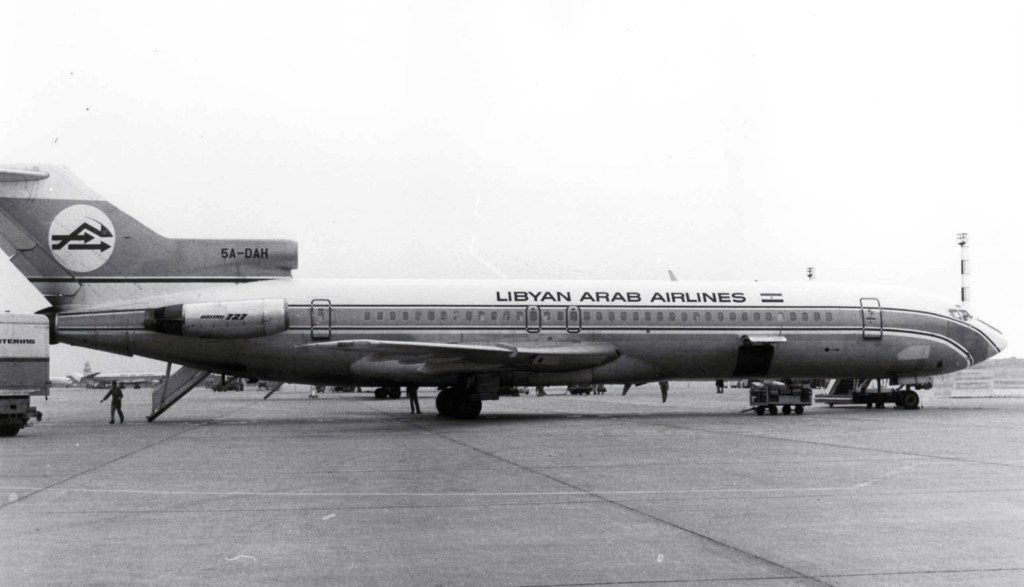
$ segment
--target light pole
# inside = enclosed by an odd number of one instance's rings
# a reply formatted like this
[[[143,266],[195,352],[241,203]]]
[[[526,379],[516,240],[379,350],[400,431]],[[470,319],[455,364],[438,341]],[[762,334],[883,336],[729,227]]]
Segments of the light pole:
[[[961,299],[963,307],[966,309],[970,300],[969,291],[969,278],[968,241],[968,233],[957,233],[957,243],[961,249]]]

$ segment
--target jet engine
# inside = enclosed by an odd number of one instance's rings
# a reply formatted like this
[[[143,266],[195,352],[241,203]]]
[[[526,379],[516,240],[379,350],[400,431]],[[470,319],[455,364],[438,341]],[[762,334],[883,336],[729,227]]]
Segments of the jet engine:
[[[288,329],[287,305],[284,299],[261,299],[244,301],[193,303],[168,306],[147,311],[144,325],[147,329],[163,333],[189,337],[224,339],[251,338],[272,335]]]

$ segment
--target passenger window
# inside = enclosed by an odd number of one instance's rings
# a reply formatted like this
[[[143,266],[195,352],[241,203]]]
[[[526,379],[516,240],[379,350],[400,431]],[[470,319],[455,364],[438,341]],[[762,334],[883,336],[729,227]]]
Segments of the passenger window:
[[[416,321],[420,321],[422,318],[422,311],[418,310],[416,310],[414,316]]]
[[[377,314],[377,320],[379,321],[383,321],[384,317],[384,315],[383,311],[378,311]]]
[[[833,320],[833,316],[831,312],[826,312],[826,321],[830,322]]]
[[[745,322],[748,320],[748,316],[747,312],[742,312],[741,315],[741,319],[744,323]]]
[[[472,321],[473,319],[473,312],[472,310],[468,310],[467,312],[466,310],[465,318],[467,322]]]
[[[730,312],[729,315],[729,319],[731,322],[735,322],[737,316],[735,312]]]
[[[705,315],[705,321],[709,322],[713,321],[713,316],[711,312],[706,312]]]
[[[816,322],[820,322],[821,320],[821,313],[819,312],[815,312],[813,313],[814,321]]]
[[[448,319],[448,315],[447,311],[441,311],[440,313],[440,317],[441,321],[447,321]]]
[[[371,313],[370,311],[366,311],[364,314],[364,320],[368,321],[371,320]]]
[[[622,312],[621,311],[620,316],[621,321],[627,321],[628,319],[627,315],[628,316],[627,312]]]
[[[550,311],[546,309],[543,313],[543,318],[544,322],[550,322],[551,320]]]
[[[768,321],[772,321],[772,313],[770,312],[766,312],[765,316],[765,320]],[[781,317],[781,312],[780,315]]]
[[[498,312],[496,311],[492,311],[491,315],[491,319],[493,322],[497,322],[498,318]]]
[[[596,311],[596,321],[603,321],[603,312],[599,311]]]
[[[610,322],[615,320],[615,313],[613,312],[609,312],[608,319]]]
[[[797,316],[795,312],[790,312],[790,315],[789,320],[792,322],[796,322],[797,320]]]
[[[428,311],[428,312],[427,316],[429,321],[434,321],[436,316],[435,311]]]
[[[684,322],[688,321],[688,314],[685,312],[681,312],[680,315],[680,321]],[[675,315],[674,312],[670,316],[674,319]]]
[[[676,318],[676,315],[674,311],[670,311],[672,312],[668,312],[668,320],[671,322],[675,322]],[[680,314],[685,318],[685,313]]]
[[[563,311],[559,311],[556,313],[556,317],[557,321],[561,322],[565,320],[565,314]]]
[[[760,313],[758,312],[754,312],[753,314],[753,318],[755,322],[759,322],[761,317]]]
[[[582,315],[584,321],[589,321],[591,318],[590,312],[588,311],[584,311]]]
[[[639,312],[633,312],[633,321],[635,322],[639,322],[640,320],[640,316]]]
[[[693,314],[694,322],[699,322],[700,320],[700,313],[698,312],[694,312]]]
[[[521,323],[524,319],[524,312],[521,310],[517,310],[516,313],[516,321]]]
[[[807,320],[808,322],[809,317],[807,312],[802,312],[801,315],[802,321],[806,322]]]
[[[723,322],[725,321],[725,317],[723,312],[719,312],[718,311],[717,316],[719,322]]]
[[[397,312],[392,311],[390,312],[389,313],[389,320],[391,321],[395,321],[397,316],[396,313]]]
[[[407,311],[403,311],[402,314],[402,318],[404,321],[408,321],[409,319],[409,312]]]
[[[503,321],[507,322],[511,320],[511,314],[508,310],[503,313]]]
[[[664,320],[664,316],[663,312],[657,312],[656,315],[656,320],[659,322],[663,322]]]

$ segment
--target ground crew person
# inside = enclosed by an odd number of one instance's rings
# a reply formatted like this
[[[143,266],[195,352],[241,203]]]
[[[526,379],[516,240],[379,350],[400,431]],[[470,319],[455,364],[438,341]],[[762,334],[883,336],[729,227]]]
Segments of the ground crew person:
[[[120,418],[120,423],[124,423],[124,416],[121,407],[121,402],[124,394],[123,393],[122,388],[116,381],[111,384],[111,388],[100,402],[103,403],[107,398],[111,398],[111,414],[109,424],[113,424],[115,423],[114,419],[115,411]]]
[[[720,394],[724,392],[724,382],[721,378],[716,380],[716,385],[717,393],[721,393]]]
[[[668,381],[659,381],[660,391],[661,389],[662,400],[664,404],[667,399],[667,395],[669,387]]]
[[[418,398],[418,385],[408,385],[407,388],[407,397],[409,398],[411,410],[411,413],[416,414],[421,414]]]

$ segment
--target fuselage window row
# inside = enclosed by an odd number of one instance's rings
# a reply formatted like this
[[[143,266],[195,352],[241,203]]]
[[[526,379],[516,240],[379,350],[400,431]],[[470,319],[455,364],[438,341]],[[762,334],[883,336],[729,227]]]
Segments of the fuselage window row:
[[[729,326],[769,327],[773,324],[820,324],[833,322],[835,318],[832,311],[791,311],[787,312],[757,311],[718,311],[586,309],[574,310],[569,315],[572,321],[579,320],[578,327],[587,328],[615,327],[666,328]],[[332,328],[361,328],[383,326],[463,327],[467,325],[488,328],[513,329],[523,328],[527,321],[527,310],[503,308],[478,309],[470,308],[447,308],[378,309],[331,307],[330,321]],[[567,323],[566,309],[529,309],[531,326],[537,319],[536,312],[540,312],[540,326],[544,329],[560,329],[574,326]],[[309,306],[291,306],[291,325],[297,328],[309,327]],[[860,312],[851,307],[850,312]]]

